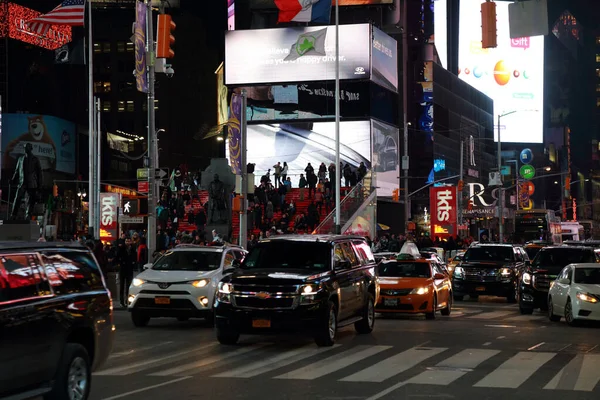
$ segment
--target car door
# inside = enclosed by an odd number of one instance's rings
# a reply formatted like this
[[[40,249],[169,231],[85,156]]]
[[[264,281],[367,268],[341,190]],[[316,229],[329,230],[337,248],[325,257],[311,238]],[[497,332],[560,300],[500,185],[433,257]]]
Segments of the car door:
[[[570,277],[571,267],[567,266],[563,270],[559,275],[556,280],[554,284],[556,288],[553,292],[552,300],[556,311],[555,313],[561,315],[564,313],[564,307],[566,304],[567,299],[571,281],[569,277]],[[568,283],[563,283],[559,282],[563,279],[568,279]]]
[[[348,258],[343,246],[343,242],[339,242],[334,245],[334,262],[335,278],[339,287],[340,293],[338,315],[338,320],[343,320],[349,318],[353,312],[353,307],[352,305],[355,300],[355,288],[352,275],[353,273],[351,266],[351,262]]]
[[[432,262],[431,264],[433,276],[433,280],[434,284],[437,294],[437,298],[438,306],[445,306],[449,300],[449,287],[448,283],[447,274],[442,267],[442,266],[436,263]],[[445,277],[441,279],[436,279],[435,276],[436,274],[440,274]]]
[[[355,314],[359,312],[363,309],[365,300],[365,294],[367,289],[361,261],[354,248],[354,247],[350,241],[346,241],[341,245],[351,265],[351,278],[353,289],[352,303],[349,305],[352,309],[351,314]]]

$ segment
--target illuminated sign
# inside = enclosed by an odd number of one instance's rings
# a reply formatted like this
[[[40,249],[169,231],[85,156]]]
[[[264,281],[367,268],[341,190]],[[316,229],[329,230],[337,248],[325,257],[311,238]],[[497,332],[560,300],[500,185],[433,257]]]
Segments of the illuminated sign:
[[[434,159],[434,172],[440,172],[445,170],[446,168],[446,164],[444,159]]]
[[[8,3],[8,18],[0,18],[0,32],[4,38],[6,35],[10,38],[51,50],[57,49],[72,41],[72,30],[70,26],[51,26],[45,34],[34,33],[25,23],[43,14],[42,13],[13,3]]]
[[[136,196],[137,194],[134,190],[120,187],[116,187],[111,185],[106,185],[106,190],[107,192],[121,194],[127,196]]]
[[[118,208],[120,203],[121,195],[116,193],[100,193],[100,239],[103,241],[110,241],[118,239]]]
[[[431,213],[430,217],[432,234],[437,235],[453,235],[456,233],[457,217],[457,187],[434,187],[430,188],[430,203]]]

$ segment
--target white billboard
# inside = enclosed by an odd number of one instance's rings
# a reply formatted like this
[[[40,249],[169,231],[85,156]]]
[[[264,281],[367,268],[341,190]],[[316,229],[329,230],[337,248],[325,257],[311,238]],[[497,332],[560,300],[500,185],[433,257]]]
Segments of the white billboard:
[[[434,3],[434,43],[442,66],[446,69],[448,68],[448,39],[447,30],[448,26],[447,21],[447,0],[436,0]]]
[[[482,31],[481,26],[481,0],[460,0],[459,48],[459,77],[463,80],[492,98],[494,102],[494,125],[498,120],[498,115],[502,116],[500,121],[501,141],[515,143],[543,143],[544,36],[511,39],[509,29],[508,2],[497,2],[497,48],[489,49],[482,49],[481,42]],[[493,133],[497,142],[497,126]]]

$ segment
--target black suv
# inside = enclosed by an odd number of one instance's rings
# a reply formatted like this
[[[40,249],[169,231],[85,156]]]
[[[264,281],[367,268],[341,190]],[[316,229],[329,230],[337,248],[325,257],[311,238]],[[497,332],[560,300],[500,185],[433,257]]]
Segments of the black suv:
[[[486,295],[502,297],[506,297],[509,303],[515,303],[518,278],[520,273],[530,260],[522,247],[504,244],[478,244],[469,248],[464,255],[463,261],[453,271],[453,291],[455,300],[462,300],[465,294],[475,299],[480,295]]]
[[[334,235],[298,235],[294,236],[280,236],[259,242],[234,272],[220,282],[215,303],[216,335],[221,344],[236,344],[241,333],[256,333],[261,334],[282,331],[303,331],[313,336],[318,346],[333,346],[338,328],[353,323],[358,333],[368,334],[373,330],[375,319],[375,307],[379,294],[379,289],[375,259],[365,239],[361,237]]]
[[[536,256],[529,267],[524,270],[521,276],[519,287],[519,309],[522,314],[532,314],[534,309],[538,309],[547,310],[548,292],[551,284],[564,267],[573,263],[594,263],[598,262],[598,258],[593,248],[589,247],[563,246],[552,246],[541,249]]]
[[[0,243],[0,398],[29,398],[39,396],[51,400],[87,399],[91,386],[91,373],[106,361],[112,348],[114,330],[111,298],[96,260],[89,250],[79,245],[40,243]]]

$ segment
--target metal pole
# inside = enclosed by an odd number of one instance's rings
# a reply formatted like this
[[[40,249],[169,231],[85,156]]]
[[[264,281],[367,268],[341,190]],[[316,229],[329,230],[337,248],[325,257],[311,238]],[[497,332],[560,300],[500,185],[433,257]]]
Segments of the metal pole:
[[[499,237],[499,242],[503,244],[504,235],[503,212],[503,189],[502,185],[501,164],[501,127],[500,125],[502,116],[499,113],[498,117],[497,122],[498,146],[497,151],[498,175],[499,173],[500,184],[498,200],[498,215]]]
[[[94,107],[93,78],[93,46],[92,23],[92,1],[87,1],[88,9],[88,73],[88,112],[88,152],[89,174],[88,193],[90,194],[88,212],[88,236],[93,237],[95,235],[94,231],[95,211],[93,205],[94,202],[92,198],[94,191],[93,178],[94,180],[94,126]]]
[[[241,188],[240,193],[241,197],[240,220],[239,245],[246,249],[247,245],[248,223],[247,205],[248,189],[247,157],[247,119],[246,115],[247,99],[247,93],[246,89],[242,89],[241,93],[242,99],[240,122],[241,145],[240,143],[241,155],[240,159],[241,165]]]
[[[462,182],[464,177],[464,146],[465,144],[463,140],[461,140],[460,155],[460,161],[459,182]],[[458,197],[458,225],[462,225],[463,223],[463,209],[462,202],[463,198],[462,193],[462,189],[461,191],[457,193]]]
[[[403,78],[403,116],[404,130],[403,137],[404,153],[402,165],[404,174],[404,194],[405,228],[405,233],[408,233],[408,223],[411,217],[411,213],[409,201],[409,182],[408,178],[409,172],[408,130],[408,48],[408,28],[407,24],[408,0],[404,0],[403,4],[402,19],[402,58],[403,68],[402,72]]]
[[[92,148],[92,175],[90,179],[92,186],[92,192],[89,193],[89,208],[91,222],[90,225],[96,228],[89,235],[92,240],[100,237],[100,228],[99,221],[97,197],[95,193],[97,182],[97,159],[95,155],[97,152],[97,115],[96,106],[98,98],[94,95],[93,100],[93,127],[92,131],[93,135],[91,140],[93,141]]]
[[[336,0],[335,11],[335,156],[336,178],[337,184],[335,184],[335,234],[341,234],[341,184],[339,184],[341,178],[340,157],[340,78],[339,47],[339,0]]]
[[[97,112],[96,119],[97,125],[96,134],[97,138],[96,151],[97,158],[96,165],[96,188],[93,194],[94,194],[96,201],[96,211],[95,215],[96,217],[96,221],[95,226],[98,226],[96,237],[96,239],[100,239],[100,219],[101,211],[100,199],[101,185],[101,163],[102,141],[101,114],[101,100],[97,97]],[[90,196],[92,195],[90,192]]]
[[[145,0],[147,8],[146,56],[147,69],[148,73],[148,91],[147,100],[148,122],[148,150],[149,164],[148,207],[148,217],[147,238],[148,258],[149,262],[153,262],[153,257],[156,247],[156,206],[158,198],[156,191],[155,169],[157,168],[156,151],[156,142],[155,115],[155,60],[154,25],[151,2],[147,0]]]
[[[515,160],[515,176],[516,194],[517,198],[516,205],[516,210],[518,211],[520,207],[520,185],[518,177],[518,160]]]

